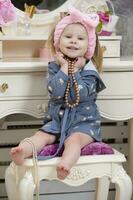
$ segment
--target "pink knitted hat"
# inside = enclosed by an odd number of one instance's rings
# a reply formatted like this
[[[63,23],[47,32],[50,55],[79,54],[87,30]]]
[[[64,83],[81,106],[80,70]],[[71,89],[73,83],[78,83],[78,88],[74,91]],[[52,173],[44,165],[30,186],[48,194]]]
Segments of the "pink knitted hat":
[[[66,26],[73,23],[78,23],[82,24],[85,28],[88,34],[88,49],[85,55],[86,58],[89,59],[93,56],[95,50],[96,42],[96,38],[95,29],[99,22],[99,17],[98,15],[93,13],[94,14],[89,14],[81,13],[80,11],[73,7],[70,7],[68,10],[69,15],[65,17],[56,25],[54,35],[54,46],[57,52],[58,50],[59,52],[59,42],[61,35],[63,32]]]

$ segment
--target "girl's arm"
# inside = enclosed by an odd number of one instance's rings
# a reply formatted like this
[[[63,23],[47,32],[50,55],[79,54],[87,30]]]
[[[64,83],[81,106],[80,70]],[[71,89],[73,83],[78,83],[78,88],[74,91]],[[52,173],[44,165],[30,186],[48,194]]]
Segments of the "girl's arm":
[[[67,84],[67,83],[69,79],[68,75],[60,68],[59,67],[56,63],[51,63],[49,64],[48,73],[48,90],[50,94],[51,98],[58,99],[60,99],[64,97],[65,92]]]
[[[86,64],[86,59],[83,57],[78,57],[76,62],[75,65],[74,71],[75,73],[75,77],[78,84],[79,90],[80,100],[84,99],[84,97],[88,97],[87,96],[92,94],[92,93],[96,92],[96,89],[97,81],[95,76],[86,75],[86,73],[80,73],[84,70],[82,70]],[[71,89],[71,93],[74,94],[74,83],[73,86]]]
[[[80,97],[80,101],[84,100],[86,96],[87,97],[93,95],[91,94],[96,94],[106,88],[102,80],[97,72],[98,71],[88,70],[83,70],[79,71],[79,70],[75,73],[75,77],[76,79],[78,84]],[[72,90],[72,95],[74,91],[74,87],[72,87],[71,92]]]
[[[85,99],[84,98],[88,96],[94,94],[92,93],[97,93],[97,78],[94,76],[89,75],[91,76],[82,76],[82,75],[78,70],[75,74],[76,79],[78,84],[79,90],[80,99],[81,101]],[[74,86],[72,89],[74,90]]]

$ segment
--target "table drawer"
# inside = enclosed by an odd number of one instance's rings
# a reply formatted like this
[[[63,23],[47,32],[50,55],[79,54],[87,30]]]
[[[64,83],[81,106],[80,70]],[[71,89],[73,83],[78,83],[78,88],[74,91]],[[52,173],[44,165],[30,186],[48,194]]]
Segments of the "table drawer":
[[[121,36],[113,35],[111,36],[99,36],[100,43],[103,48],[104,46],[104,58],[119,58],[120,56],[120,43],[122,38]]]
[[[25,98],[41,96],[47,96],[47,88],[46,90],[47,85],[47,81],[44,74],[40,73],[25,73],[17,73],[13,74],[9,73],[11,74],[6,74],[0,75],[0,99],[8,97],[12,97],[13,98],[17,97],[22,99],[22,98],[26,99]],[[3,87],[6,86],[6,88]]]
[[[112,57],[117,58],[115,57],[120,57],[120,40],[112,40],[104,41],[106,40],[101,40],[100,43],[103,48],[104,46],[105,51],[104,49],[104,56],[105,58]]]
[[[47,110],[47,100],[42,99],[38,100],[40,99],[36,100],[16,100],[18,101],[13,100],[9,101],[10,100],[5,101],[4,99],[4,101],[0,101],[0,118],[2,118],[11,114],[22,113],[20,114],[25,114],[35,117],[39,118],[43,118],[44,116],[44,114]]]
[[[99,99],[102,95],[102,98],[107,99],[133,99],[133,91],[132,87],[133,83],[133,72],[127,72],[123,71],[125,72],[104,72],[101,76],[106,86],[106,89],[99,93]]]

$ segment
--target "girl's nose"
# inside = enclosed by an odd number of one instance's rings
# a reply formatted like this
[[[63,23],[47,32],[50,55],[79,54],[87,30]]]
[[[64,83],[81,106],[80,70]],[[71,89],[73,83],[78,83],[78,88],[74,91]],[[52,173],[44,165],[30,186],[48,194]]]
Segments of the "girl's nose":
[[[72,40],[71,42],[72,44],[76,44],[76,40]]]
[[[73,38],[71,41],[71,43],[75,44],[77,42],[76,39]]]

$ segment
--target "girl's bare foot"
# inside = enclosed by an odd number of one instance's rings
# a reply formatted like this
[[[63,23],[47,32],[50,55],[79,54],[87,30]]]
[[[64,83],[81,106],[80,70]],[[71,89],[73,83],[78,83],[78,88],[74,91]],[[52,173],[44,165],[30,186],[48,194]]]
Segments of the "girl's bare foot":
[[[24,149],[20,146],[16,147],[15,147],[11,149],[10,154],[11,157],[15,164],[20,165],[22,165],[24,161]]]
[[[70,168],[68,167],[64,164],[60,163],[57,167],[56,169],[57,173],[57,177],[62,180],[63,180],[68,176],[70,172]]]

